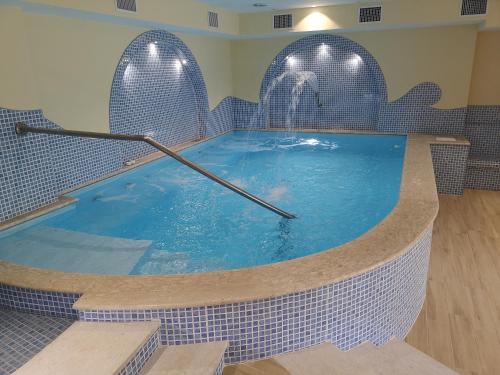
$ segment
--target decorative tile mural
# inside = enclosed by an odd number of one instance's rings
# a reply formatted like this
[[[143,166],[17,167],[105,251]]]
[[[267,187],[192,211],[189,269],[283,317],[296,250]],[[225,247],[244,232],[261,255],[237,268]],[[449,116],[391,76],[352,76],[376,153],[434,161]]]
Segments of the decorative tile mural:
[[[262,127],[334,128],[364,130],[376,130],[381,105],[386,102],[387,95],[383,73],[374,58],[359,44],[338,35],[319,34],[303,38],[289,45],[278,54],[269,67],[263,79],[260,96],[263,113],[258,119]]]
[[[205,135],[208,124],[208,102],[206,89],[200,68],[191,52],[181,40],[171,33],[156,30],[142,33],[127,47],[118,64],[111,87],[109,124],[111,132],[125,134],[145,134],[168,146],[200,139]],[[145,143],[137,142],[121,147],[123,160],[131,160],[151,153],[154,149]]]
[[[165,345],[176,345],[222,341],[229,341],[225,364],[268,357],[278,354],[298,350],[327,341],[344,350],[352,348],[367,340],[379,345],[386,343],[393,336],[403,338],[411,328],[419,313],[425,297],[427,275],[432,233],[432,226],[398,258],[363,274],[315,289],[267,299],[213,306],[198,306],[168,309],[128,310],[83,310],[79,312],[80,320],[95,322],[117,322],[161,320],[161,342]]]

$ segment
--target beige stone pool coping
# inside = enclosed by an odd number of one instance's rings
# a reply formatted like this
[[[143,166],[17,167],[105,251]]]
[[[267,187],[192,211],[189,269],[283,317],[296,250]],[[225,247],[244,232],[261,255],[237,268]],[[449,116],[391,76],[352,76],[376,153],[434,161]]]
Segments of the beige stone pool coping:
[[[84,294],[75,304],[75,308],[83,310],[104,309],[141,309],[203,306],[248,301],[284,295],[319,287],[367,272],[400,256],[414,243],[433,222],[438,212],[438,200],[431,157],[430,144],[470,144],[462,136],[453,141],[437,141],[435,136],[408,134],[407,144],[401,183],[400,198],[396,206],[384,220],[362,236],[344,245],[298,259],[251,268],[195,274],[154,276],[114,276],[68,273],[28,267],[0,261],[0,283],[33,289]],[[319,130],[303,130],[315,133]],[[370,132],[361,132],[367,134],[381,134]],[[340,133],[355,133],[348,131]]]

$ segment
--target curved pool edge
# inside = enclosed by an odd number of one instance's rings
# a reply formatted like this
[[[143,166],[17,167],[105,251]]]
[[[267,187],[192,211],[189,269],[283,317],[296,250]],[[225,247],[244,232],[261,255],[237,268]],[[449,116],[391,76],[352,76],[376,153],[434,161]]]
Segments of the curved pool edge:
[[[25,288],[83,295],[75,304],[75,309],[102,309],[159,308],[203,306],[250,301],[280,296],[316,288],[365,273],[402,255],[426,230],[433,222],[438,212],[438,201],[433,172],[430,145],[435,138],[426,135],[408,135],[401,185],[400,198],[396,206],[384,220],[362,236],[344,245],[319,253],[289,261],[245,269],[196,274],[155,276],[112,276],[69,273],[32,268],[0,261],[0,283]]]

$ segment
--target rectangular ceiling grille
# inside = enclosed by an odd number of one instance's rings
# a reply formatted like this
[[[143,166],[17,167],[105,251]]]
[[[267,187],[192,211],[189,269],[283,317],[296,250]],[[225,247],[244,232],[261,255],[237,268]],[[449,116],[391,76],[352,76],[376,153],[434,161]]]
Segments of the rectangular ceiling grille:
[[[462,0],[461,14],[462,16],[473,15],[485,15],[487,12],[487,6],[488,0]]]
[[[278,15],[274,15],[273,24],[273,28],[276,29],[287,29],[292,28],[293,24],[293,21],[292,14],[282,14]]]
[[[382,11],[382,7],[380,6],[374,6],[372,7],[366,7],[360,8],[359,13],[359,23],[379,22],[381,21]]]
[[[117,9],[133,12],[136,12],[137,10],[136,5],[136,1],[134,0],[116,0],[116,3]]]
[[[218,14],[218,13],[210,11],[208,13],[208,18],[209,26],[214,28],[218,28],[219,27]]]

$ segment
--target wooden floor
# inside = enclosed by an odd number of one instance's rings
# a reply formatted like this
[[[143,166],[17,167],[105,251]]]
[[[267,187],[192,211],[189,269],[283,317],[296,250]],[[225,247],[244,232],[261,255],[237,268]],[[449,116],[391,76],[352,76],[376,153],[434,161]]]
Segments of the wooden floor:
[[[462,197],[440,196],[440,212],[435,223],[427,298],[421,314],[406,341],[413,346],[462,374],[475,375],[500,375],[500,192],[467,190]],[[224,370],[224,375],[286,375],[290,373],[273,360],[267,360],[256,363],[229,367]]]
[[[427,298],[422,312],[406,341],[410,344],[451,368],[462,374],[493,375],[500,374],[500,192],[466,190],[463,197],[440,196],[440,211],[434,227],[434,232]]]

